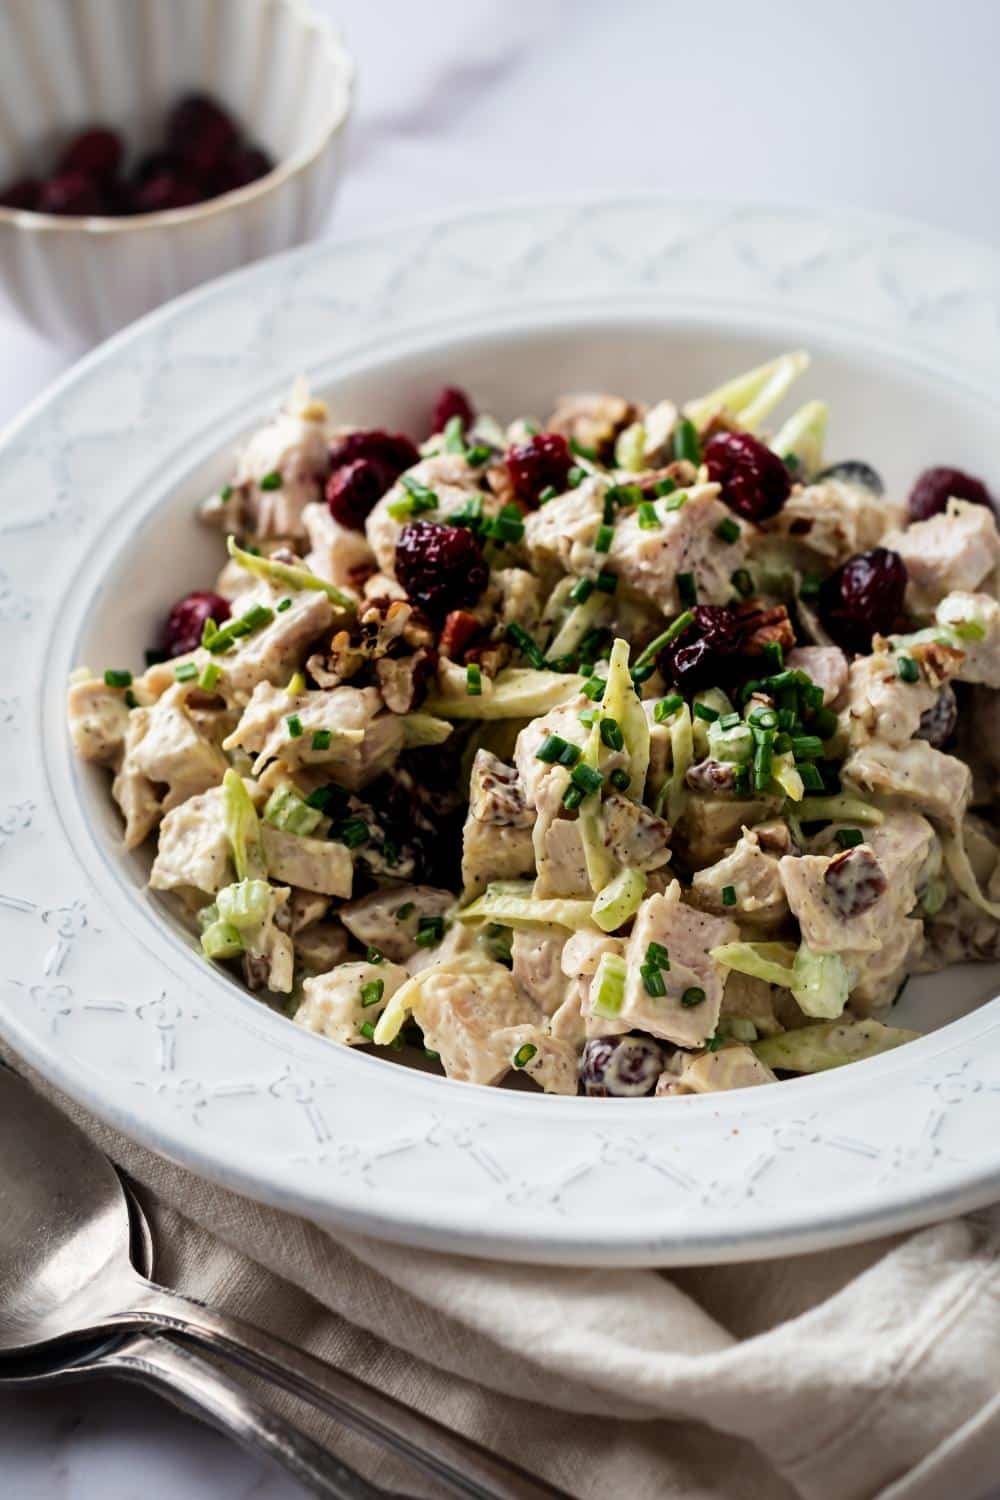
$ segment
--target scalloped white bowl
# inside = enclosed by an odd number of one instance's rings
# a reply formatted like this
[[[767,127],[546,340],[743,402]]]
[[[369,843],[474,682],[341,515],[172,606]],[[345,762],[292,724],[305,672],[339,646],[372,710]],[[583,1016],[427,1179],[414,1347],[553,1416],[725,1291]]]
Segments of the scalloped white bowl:
[[[332,27],[301,0],[14,0],[0,9],[0,182],[47,171],[61,144],[93,121],[121,128],[131,152],[149,150],[161,137],[164,115],[181,94],[195,89],[216,95],[277,163],[274,172],[244,188],[191,208],[124,218],[71,218],[0,208],[0,288],[14,311],[48,337],[71,346],[91,345],[172,297],[255,259],[298,245],[318,232],[329,209],[341,169],[344,133],[352,98],[354,66]]]
[[[834,409],[830,453],[868,458],[899,489],[928,461],[962,462],[996,482],[997,354],[981,341],[970,354],[956,274],[975,306],[997,273],[994,259],[947,237],[870,218],[832,219],[820,212],[630,201],[492,210],[278,258],[179,301],[91,356],[0,441],[0,758],[0,1032],[61,1087],[148,1145],[216,1181],[323,1222],[430,1247],[579,1264],[661,1264],[791,1253],[883,1233],[985,1203],[1000,1194],[1000,1148],[992,1125],[1000,1068],[996,966],[967,966],[914,982],[893,1017],[929,1031],[906,1049],[834,1073],[731,1094],[663,1101],[567,1099],[463,1085],[322,1041],[268,1010],[203,960],[146,887],[143,859],[124,856],[105,776],[73,761],[64,724],[64,678],[74,664],[137,666],[168,602],[194,584],[209,582],[218,559],[193,517],[195,502],[224,477],[232,448],[305,368],[340,418],[419,429],[437,385],[457,380],[500,415],[546,407],[556,390],[593,384],[646,397],[694,391],[789,344],[809,345],[816,358],[801,395],[825,394]],[[886,279],[913,287],[919,266],[918,316],[883,290]]]

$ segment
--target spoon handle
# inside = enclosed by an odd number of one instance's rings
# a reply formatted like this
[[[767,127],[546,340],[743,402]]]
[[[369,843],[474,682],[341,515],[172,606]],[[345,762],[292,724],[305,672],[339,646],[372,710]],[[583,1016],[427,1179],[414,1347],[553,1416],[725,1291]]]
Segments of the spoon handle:
[[[409,1460],[464,1500],[569,1500],[565,1494],[484,1447],[353,1376],[237,1318],[218,1313],[194,1301],[144,1281],[133,1310],[115,1318],[114,1323],[153,1327],[193,1340],[217,1355],[222,1354],[255,1373],[265,1374],[288,1391]]]
[[[387,1492],[371,1484],[298,1429],[293,1423],[277,1416],[228,1375],[165,1338],[135,1332],[113,1348],[102,1350],[92,1361],[94,1371],[116,1375],[153,1387],[184,1409],[230,1435],[244,1447],[262,1453],[283,1465],[306,1489],[329,1500],[383,1500]]]

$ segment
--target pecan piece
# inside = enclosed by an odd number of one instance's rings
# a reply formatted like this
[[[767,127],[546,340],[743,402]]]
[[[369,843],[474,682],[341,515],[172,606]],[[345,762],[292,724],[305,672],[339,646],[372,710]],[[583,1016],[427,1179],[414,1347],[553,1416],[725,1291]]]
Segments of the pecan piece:
[[[785,651],[794,648],[796,641],[795,634],[785,606],[765,607],[752,600],[739,606],[737,611],[743,636],[743,652],[749,656],[763,655],[766,644],[778,643]]]

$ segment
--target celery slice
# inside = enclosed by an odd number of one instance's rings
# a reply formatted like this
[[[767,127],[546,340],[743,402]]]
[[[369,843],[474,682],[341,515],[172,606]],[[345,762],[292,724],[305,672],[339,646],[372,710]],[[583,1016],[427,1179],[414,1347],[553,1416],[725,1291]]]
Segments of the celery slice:
[[[484,894],[467,907],[455,913],[457,919],[464,922],[487,921],[510,926],[529,924],[551,924],[574,930],[590,927],[592,923],[593,902],[585,899],[565,898],[536,898],[532,896],[532,882],[511,881],[491,883]]]
[[[791,987],[794,998],[804,1014],[817,1019],[834,1020],[841,1016],[848,997],[851,980],[850,972],[841,957],[836,954],[816,954],[803,944],[796,955],[793,965],[794,978]]]
[[[249,932],[261,927],[267,917],[271,896],[271,888],[266,880],[246,879],[228,886],[218,892],[216,902],[221,923],[227,923],[241,932]]]
[[[648,883],[646,873],[633,869],[624,869],[601,890],[593,905],[593,919],[602,930],[609,933],[613,932],[635,915],[645,894]]]
[[[629,759],[630,781],[626,793],[634,800],[641,801],[650,759],[650,726],[632,682],[629,670],[629,643],[620,637],[614,641],[610,657],[607,681],[602,704],[604,714],[617,720],[622,730]]]
[[[825,402],[811,401],[799,408],[780,429],[769,445],[772,450],[784,460],[793,455],[798,461],[798,473],[807,476],[822,468],[823,448],[828,422],[829,410]]]
[[[254,576],[298,590],[309,590],[325,593],[332,603],[345,610],[353,612],[356,608],[356,600],[302,565],[287,564],[279,561],[250,553],[239,547],[231,534],[227,539],[227,547],[230,557]]]
[[[232,849],[234,866],[239,880],[261,877],[267,873],[260,837],[259,819],[252,800],[239,774],[231,766],[225,773],[223,780],[223,805],[225,830]]]
[[[627,967],[624,958],[614,953],[603,953],[600,959],[592,983],[592,992],[591,1009],[593,1014],[612,1019],[619,1015],[623,1006]]]
[[[234,925],[220,920],[210,924],[201,935],[201,945],[204,956],[211,960],[218,961],[235,957],[243,952],[243,943],[240,933]]]
[[[805,351],[794,351],[746,372],[685,405],[684,413],[701,431],[721,408],[726,410],[744,430],[753,431],[784,396],[792,384],[808,367],[810,360]]]
[[[572,700],[580,694],[585,679],[579,675],[557,673],[543,669],[525,668],[506,668],[492,680],[483,675],[481,696],[470,696],[464,690],[454,696],[439,694],[428,697],[423,705],[424,713],[448,719],[478,719],[482,720],[537,717]]]
[[[803,1073],[814,1073],[880,1054],[918,1038],[918,1032],[888,1027],[876,1021],[866,1019],[852,1022],[839,1022],[802,1027],[763,1039],[750,1044],[758,1059],[773,1069]]]

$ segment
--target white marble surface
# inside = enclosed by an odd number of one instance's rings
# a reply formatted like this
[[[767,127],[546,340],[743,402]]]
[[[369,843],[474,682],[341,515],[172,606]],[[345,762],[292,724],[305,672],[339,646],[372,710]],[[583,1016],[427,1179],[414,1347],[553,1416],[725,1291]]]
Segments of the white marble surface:
[[[353,133],[353,161],[328,232],[341,235],[428,208],[565,189],[670,189],[686,195],[820,199],[914,215],[1000,243],[1000,199],[992,188],[1000,106],[993,76],[1000,26],[996,0],[959,0],[944,23],[936,0],[842,0],[836,8],[818,0],[775,0],[756,8],[736,0],[684,6],[673,0],[460,0],[313,0],[342,20],[360,65],[360,109]],[[116,1384],[24,1397],[0,1397],[0,1493],[15,1500],[293,1500],[298,1487],[144,1393]],[[0,422],[12,416],[66,366],[63,353],[0,318]]]

